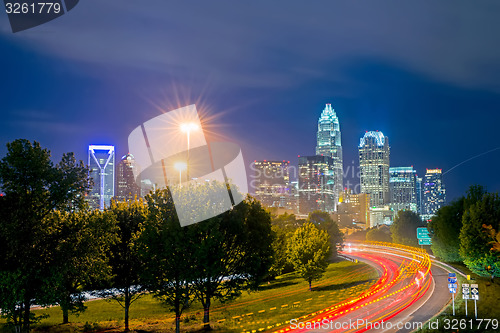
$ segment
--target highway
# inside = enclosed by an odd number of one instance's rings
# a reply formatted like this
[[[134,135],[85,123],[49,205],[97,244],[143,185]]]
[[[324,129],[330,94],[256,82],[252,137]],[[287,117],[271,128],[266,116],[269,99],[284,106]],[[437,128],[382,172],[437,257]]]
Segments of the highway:
[[[276,333],[295,332],[411,332],[421,327],[430,319],[442,310],[450,300],[451,296],[447,288],[447,272],[436,265],[432,265],[430,257],[421,249],[402,246],[394,246],[383,243],[372,243],[370,244],[354,244],[345,248],[342,255],[352,260],[362,261],[374,267],[379,273],[379,279],[369,289],[358,296],[330,306],[315,313],[306,315],[300,318],[291,319],[290,325],[275,330]]]

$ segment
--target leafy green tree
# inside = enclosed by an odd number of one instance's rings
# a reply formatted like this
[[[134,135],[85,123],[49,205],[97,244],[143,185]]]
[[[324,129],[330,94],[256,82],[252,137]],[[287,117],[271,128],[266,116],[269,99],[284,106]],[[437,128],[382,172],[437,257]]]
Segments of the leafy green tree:
[[[500,262],[497,255],[491,249],[491,240],[488,233],[484,232],[483,225],[491,225],[492,229],[497,229],[500,225],[500,199],[497,193],[490,193],[483,196],[482,200],[471,206],[467,212],[463,215],[462,226],[460,233],[460,254],[464,260],[464,263],[470,270],[479,275],[486,276],[490,274],[496,276],[500,276]]]
[[[273,218],[272,221],[272,225],[274,225],[278,227],[288,233],[292,232],[292,233],[302,225],[305,221],[301,219],[297,219],[295,214],[289,214],[285,212],[284,214],[278,216]]]
[[[312,223],[322,230],[327,231],[330,241],[330,250],[332,259],[338,255],[338,250],[342,250],[344,239],[344,234],[340,230],[337,222],[333,221],[329,213],[317,210],[309,213],[307,221]]]
[[[272,244],[273,252],[272,260],[272,264],[269,270],[269,276],[274,279],[276,277],[282,274],[288,261],[287,253],[288,239],[288,233],[283,229],[273,224],[272,229],[275,235],[274,240]]]
[[[288,251],[289,259],[295,269],[309,284],[309,290],[311,290],[312,281],[319,279],[322,277],[328,265],[328,258],[330,255],[330,245],[329,236],[327,232],[318,228],[311,222],[307,222],[303,226],[296,230],[291,239]]]
[[[484,233],[485,232],[486,232],[491,240],[488,244],[492,246],[490,250],[490,251],[497,252],[499,256],[500,254],[500,232],[497,232],[491,225],[487,225],[483,224]]]
[[[378,228],[374,228],[369,230],[366,234],[366,240],[369,241],[390,242],[388,243],[392,242],[392,238],[390,234]]]
[[[0,162],[0,187],[5,195],[0,208],[0,238],[6,241],[0,259],[0,272],[11,279],[16,278],[16,287],[11,290],[4,280],[0,280],[0,288],[2,292],[0,308],[9,313],[15,313],[11,319],[15,317],[19,328],[24,332],[29,332],[33,317],[29,307],[34,304],[50,304],[54,302],[51,286],[53,284],[51,270],[46,269],[52,263],[55,244],[52,240],[54,230],[51,219],[46,218],[55,210],[70,210],[84,207],[84,197],[89,188],[88,170],[81,161],[77,162],[72,153],[64,154],[61,161],[55,166],[51,160],[49,151],[41,148],[39,143],[21,139],[7,144],[7,154]]]
[[[140,272],[143,285],[165,304],[169,306],[176,316],[176,332],[180,333],[180,318],[183,312],[192,302],[194,294],[193,286],[190,282],[194,275],[192,263],[192,254],[193,248],[191,228],[184,228],[180,226],[172,199],[168,190],[157,190],[146,197],[148,208],[148,217],[141,234],[137,240],[140,255],[143,262],[147,263]]]
[[[51,215],[55,232],[52,234],[54,244],[57,244],[52,256],[54,261],[46,268],[52,270],[51,275],[55,278],[52,290],[55,295],[55,299],[62,309],[64,324],[69,322],[69,313],[78,314],[86,309],[84,303],[86,299],[83,292],[92,290],[96,282],[109,279],[111,272],[108,262],[107,254],[110,245],[115,241],[115,220],[110,214],[97,211],[80,210],[71,212],[57,211]]]
[[[196,297],[200,300],[204,308],[204,323],[205,329],[210,329],[209,310],[213,299],[217,299],[222,302],[232,299],[240,295],[243,289],[256,289],[268,274],[272,261],[273,250],[272,245],[273,237],[270,214],[263,208],[259,202],[249,196],[230,210],[201,222],[185,227],[189,230],[191,249],[192,271],[194,275],[191,279]],[[226,185],[214,182],[202,185],[188,186],[174,189],[180,191],[180,196],[200,203],[200,199],[190,199],[196,197],[202,198],[207,193],[220,193],[227,190]],[[194,206],[197,210],[204,209],[211,210],[211,204],[198,205]],[[237,192],[233,187],[232,192],[234,196]]]
[[[113,294],[111,299],[117,301],[124,311],[124,316],[125,332],[129,331],[129,317],[130,307],[143,293],[141,285],[140,273],[146,265],[141,259],[135,241],[140,235],[141,227],[145,222],[148,214],[147,207],[142,200],[132,200],[123,202],[112,200],[108,212],[116,220],[117,228],[117,239],[114,245],[110,249],[110,263],[112,274],[111,286],[119,292]]]
[[[419,227],[425,226],[418,214],[412,211],[408,210],[402,210],[398,212],[398,213],[393,223],[390,228],[392,236],[392,239],[394,243],[402,244],[412,246],[418,246],[417,233],[416,229]]]
[[[466,195],[454,201],[438,210],[436,214],[429,223],[428,227],[430,231],[432,239],[432,243],[431,248],[434,254],[442,260],[446,262],[461,262],[462,260],[458,250],[460,242],[459,238],[462,225],[462,218],[465,211],[469,209],[472,205],[481,200],[486,193],[485,188],[479,185],[474,185],[469,188]]]

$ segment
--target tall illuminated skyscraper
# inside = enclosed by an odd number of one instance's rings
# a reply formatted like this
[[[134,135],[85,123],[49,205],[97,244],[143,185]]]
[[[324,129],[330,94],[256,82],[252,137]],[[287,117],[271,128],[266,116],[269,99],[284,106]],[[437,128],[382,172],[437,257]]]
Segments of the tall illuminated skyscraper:
[[[417,204],[418,206],[417,193],[417,180],[416,171],[411,167],[389,167],[390,181],[389,180],[391,207],[396,212],[403,210],[411,210],[415,212],[418,212]]]
[[[271,207],[280,207],[291,208],[291,204],[294,200],[290,196],[289,161],[265,161],[254,161],[252,168],[254,172],[253,178],[251,184],[254,188],[256,197],[263,205]]]
[[[116,186],[116,196],[117,200],[121,201],[125,201],[137,199],[141,198],[141,187],[137,185],[136,181],[134,177],[134,170],[137,166],[133,155],[129,153],[129,154],[123,156],[117,167]],[[140,175],[140,172],[135,173]]]
[[[389,140],[381,131],[369,131],[360,140],[359,150],[360,170],[360,177],[361,193],[365,193],[370,194],[370,203],[371,207],[380,207],[390,203],[389,177],[390,153]]]
[[[423,208],[422,215],[423,220],[429,220],[436,213],[438,209],[445,205],[446,197],[446,192],[442,177],[442,169],[427,169],[422,186],[423,198],[422,204]]]
[[[320,210],[328,212],[333,212],[336,208],[336,199],[334,191],[334,168],[332,158],[328,156],[299,156],[299,212],[303,214],[307,214],[315,210]]]
[[[335,111],[330,104],[326,104],[325,109],[323,110],[318,122],[317,142],[316,151],[316,155],[328,156],[332,158],[333,168],[335,204],[337,204],[340,196],[343,190],[343,157],[339,121]]]
[[[101,210],[110,205],[111,198],[114,196],[115,172],[114,168],[115,164],[115,147],[110,145],[90,145],[88,152],[88,164],[90,168],[90,176],[93,180],[94,184],[92,189],[89,194],[89,202],[92,208]]]

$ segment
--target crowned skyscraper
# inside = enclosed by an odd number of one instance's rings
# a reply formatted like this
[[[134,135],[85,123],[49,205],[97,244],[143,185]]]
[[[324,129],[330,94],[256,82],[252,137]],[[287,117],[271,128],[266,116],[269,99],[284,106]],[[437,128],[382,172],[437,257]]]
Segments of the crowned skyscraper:
[[[319,119],[318,124],[316,155],[321,155],[331,157],[333,165],[332,166],[334,182],[334,193],[335,197],[334,201],[335,207],[338,202],[339,197],[343,190],[343,159],[339,121],[335,111],[330,104],[326,104],[325,108],[322,113]]]

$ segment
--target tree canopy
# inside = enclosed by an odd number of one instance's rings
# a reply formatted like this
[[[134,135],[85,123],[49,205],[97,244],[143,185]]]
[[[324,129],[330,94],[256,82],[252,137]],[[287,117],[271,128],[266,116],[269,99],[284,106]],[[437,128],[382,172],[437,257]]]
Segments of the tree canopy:
[[[483,225],[489,225],[494,229],[498,229],[500,225],[500,197],[495,193],[490,193],[483,196],[482,200],[477,202],[468,209],[465,213],[462,220],[462,228],[460,232],[460,254],[468,268],[475,273],[483,276],[490,275],[500,276],[500,262],[496,253],[491,248],[491,240]]]
[[[1,245],[0,271],[3,277],[0,281],[0,308],[9,313],[9,317],[23,332],[28,332],[33,318],[30,308],[35,302],[41,305],[54,303],[54,294],[50,291],[53,282],[48,265],[52,268],[55,259],[54,254],[57,242],[53,241],[57,227],[49,216],[56,210],[68,211],[84,207],[84,197],[89,188],[88,170],[81,161],[77,162],[72,153],[64,154],[60,162],[55,166],[51,160],[49,150],[41,148],[39,142],[20,139],[7,144],[7,154],[0,162],[0,188],[5,194],[0,203],[0,239],[6,242]]]
[[[412,211],[408,210],[402,210],[398,212],[398,213],[393,223],[390,228],[393,242],[406,245],[413,246],[418,246],[417,233],[416,229],[425,225],[420,218],[419,215]]]
[[[437,257],[446,262],[460,262],[464,259],[460,255],[458,249],[460,242],[459,236],[462,225],[462,218],[464,214],[469,208],[483,197],[486,192],[485,188],[479,185],[474,185],[469,188],[466,195],[439,209],[436,214],[429,223],[428,227],[431,232],[432,242],[431,248],[433,252]]]
[[[289,259],[298,273],[309,283],[309,290],[311,290],[312,281],[316,280],[322,277],[328,265],[328,258],[330,255],[330,245],[329,236],[327,232],[318,228],[312,222],[308,222],[296,230],[291,239],[288,250]]]

